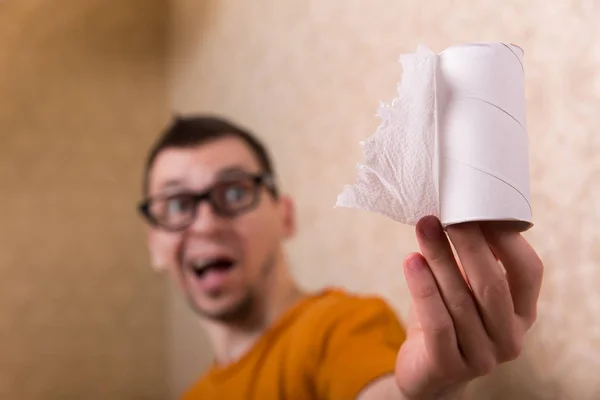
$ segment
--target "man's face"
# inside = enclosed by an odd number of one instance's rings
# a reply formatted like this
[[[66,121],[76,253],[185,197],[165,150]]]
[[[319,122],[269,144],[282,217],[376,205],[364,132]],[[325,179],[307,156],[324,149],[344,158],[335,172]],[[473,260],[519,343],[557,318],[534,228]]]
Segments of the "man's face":
[[[173,275],[194,309],[199,313],[213,319],[226,320],[241,318],[252,306],[253,301],[261,291],[266,278],[272,271],[280,254],[282,240],[293,234],[293,220],[291,204],[285,196],[276,201],[263,185],[258,185],[256,191],[258,198],[256,205],[233,217],[224,216],[217,214],[206,200],[196,207],[196,215],[190,225],[180,230],[168,231],[158,227],[150,227],[149,246],[152,257]],[[166,199],[160,205],[162,212],[180,213],[182,205],[179,195],[187,193],[201,193],[215,186],[221,198],[237,201],[247,195],[242,186],[235,183],[264,172],[254,155],[243,141],[234,137],[224,137],[190,148],[168,148],[159,153],[149,174],[149,197]]]

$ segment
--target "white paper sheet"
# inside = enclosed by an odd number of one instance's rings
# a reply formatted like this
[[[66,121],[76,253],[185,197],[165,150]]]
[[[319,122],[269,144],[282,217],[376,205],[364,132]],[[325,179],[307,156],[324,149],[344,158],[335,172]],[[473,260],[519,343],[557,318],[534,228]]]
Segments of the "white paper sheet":
[[[423,216],[431,214],[438,216],[444,226],[467,221],[514,221],[522,231],[532,226],[532,213],[530,201],[528,151],[524,81],[523,52],[518,46],[502,43],[468,43],[450,47],[437,55],[421,45],[416,52],[402,57],[403,78],[398,88],[398,97],[390,104],[381,106],[379,112],[382,122],[376,133],[362,144],[366,161],[360,166],[356,184],[346,186],[338,198],[336,206],[358,208],[380,213],[403,223],[414,224]]]

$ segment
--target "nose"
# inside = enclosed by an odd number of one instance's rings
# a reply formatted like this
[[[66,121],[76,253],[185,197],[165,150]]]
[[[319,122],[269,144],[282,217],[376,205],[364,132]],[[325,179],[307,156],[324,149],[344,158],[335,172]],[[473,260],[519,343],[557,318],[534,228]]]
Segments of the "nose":
[[[223,219],[218,215],[213,210],[211,205],[207,202],[202,202],[197,205],[196,215],[189,228],[190,231],[198,233],[211,233],[217,231],[221,228],[223,223]]]

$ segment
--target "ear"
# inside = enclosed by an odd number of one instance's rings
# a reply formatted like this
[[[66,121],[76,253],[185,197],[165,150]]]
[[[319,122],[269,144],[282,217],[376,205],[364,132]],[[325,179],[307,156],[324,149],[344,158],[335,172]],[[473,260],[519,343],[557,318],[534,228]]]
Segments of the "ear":
[[[147,231],[147,243],[150,259],[151,265],[154,270],[159,272],[166,270],[168,266],[167,264],[166,255],[162,248],[160,244],[160,233],[150,227]]]
[[[283,230],[283,235],[285,239],[290,239],[295,235],[296,231],[296,223],[295,206],[293,201],[290,196],[286,195],[280,195],[280,208],[282,220]]]

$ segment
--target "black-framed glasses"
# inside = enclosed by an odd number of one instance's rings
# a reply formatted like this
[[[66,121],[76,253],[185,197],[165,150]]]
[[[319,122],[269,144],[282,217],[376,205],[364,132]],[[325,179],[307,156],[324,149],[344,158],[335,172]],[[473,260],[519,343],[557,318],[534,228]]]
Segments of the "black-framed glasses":
[[[171,231],[183,230],[193,223],[196,217],[199,204],[205,201],[209,203],[214,213],[222,217],[232,218],[255,208],[260,200],[261,189],[264,185],[272,194],[277,195],[271,174],[260,174],[256,175],[248,175],[219,181],[202,192],[182,192],[171,195],[159,196],[147,198],[138,205],[138,210],[150,224]]]

